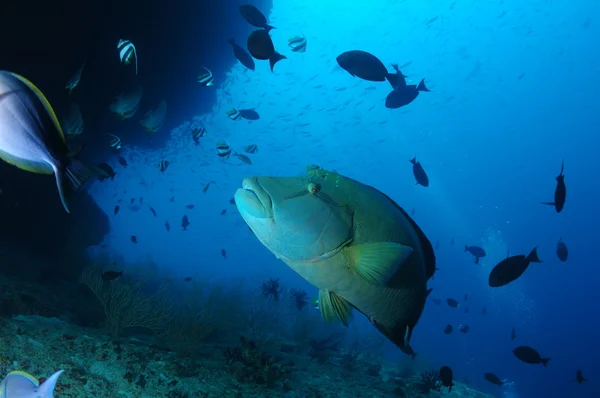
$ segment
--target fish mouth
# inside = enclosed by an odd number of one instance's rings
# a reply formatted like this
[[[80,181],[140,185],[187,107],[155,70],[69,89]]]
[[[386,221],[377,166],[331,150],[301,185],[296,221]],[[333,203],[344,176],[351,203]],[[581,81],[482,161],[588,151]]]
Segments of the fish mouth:
[[[234,198],[239,211],[255,218],[272,218],[272,203],[271,198],[267,191],[261,185],[257,177],[250,177],[243,180],[242,187],[236,191]]]

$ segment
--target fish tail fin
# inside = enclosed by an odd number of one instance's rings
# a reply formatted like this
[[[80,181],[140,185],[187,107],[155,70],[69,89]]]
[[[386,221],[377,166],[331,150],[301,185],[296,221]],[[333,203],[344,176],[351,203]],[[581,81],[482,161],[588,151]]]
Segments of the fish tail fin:
[[[280,61],[280,60],[287,59],[287,57],[279,53],[275,52],[271,58],[269,60],[270,68],[273,73],[273,69],[276,63]]]
[[[542,357],[541,362],[544,367],[547,367],[547,364],[551,358],[543,358]]]
[[[409,161],[414,165],[415,163],[416,165],[416,157],[414,157],[414,158]]]
[[[526,260],[530,262],[539,263],[541,263],[541,261],[538,256],[537,249],[537,247],[536,247],[527,255]]]
[[[44,397],[52,397],[55,388],[59,377],[63,372],[63,370],[59,370],[51,376],[39,386],[37,392],[37,396]]]
[[[71,159],[69,163],[62,170],[56,169],[54,173],[61,201],[67,213],[70,213],[69,202],[73,192],[77,191],[85,182],[94,177],[101,176],[105,178],[109,177],[107,173],[98,167],[85,164],[75,159]]]
[[[544,205],[554,206],[557,204],[554,202],[539,202]]]
[[[116,177],[117,172],[114,172],[111,177],[111,181],[114,181],[115,175]]]
[[[418,85],[417,87],[417,91],[421,91],[428,92],[430,91],[426,86],[423,78]]]
[[[275,27],[271,25],[265,24],[264,29],[268,32],[274,29],[276,29]]]
[[[391,74],[389,72],[386,76],[386,80],[389,82],[392,87],[393,91],[394,90],[398,87],[398,82],[397,77],[399,77],[395,74]]]

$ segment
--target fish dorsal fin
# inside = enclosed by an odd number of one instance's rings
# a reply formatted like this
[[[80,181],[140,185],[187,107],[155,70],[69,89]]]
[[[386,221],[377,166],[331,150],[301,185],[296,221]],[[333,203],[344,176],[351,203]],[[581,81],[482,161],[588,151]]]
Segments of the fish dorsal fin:
[[[369,283],[379,285],[385,285],[390,278],[395,275],[399,268],[413,252],[414,248],[393,242],[376,242],[374,243],[366,243],[348,247],[345,250],[345,254],[349,259],[350,269],[363,279]]]
[[[38,391],[38,396],[43,397],[52,397],[55,388],[59,377],[63,372],[63,369],[56,372],[40,385]]]
[[[350,303],[337,294],[326,289],[319,289],[319,306],[321,314],[324,320],[331,322],[339,320],[347,327],[352,316],[352,307]]]

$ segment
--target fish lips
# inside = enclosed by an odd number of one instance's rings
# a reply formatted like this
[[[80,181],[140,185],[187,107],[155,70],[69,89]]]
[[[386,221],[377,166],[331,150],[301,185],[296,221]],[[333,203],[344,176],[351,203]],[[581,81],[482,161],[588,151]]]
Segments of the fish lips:
[[[238,209],[242,214],[246,214],[252,217],[263,219],[272,217],[272,202],[270,196],[262,186],[261,186],[256,177],[250,177],[243,180],[242,184],[242,188],[238,189],[234,195],[235,203]]]

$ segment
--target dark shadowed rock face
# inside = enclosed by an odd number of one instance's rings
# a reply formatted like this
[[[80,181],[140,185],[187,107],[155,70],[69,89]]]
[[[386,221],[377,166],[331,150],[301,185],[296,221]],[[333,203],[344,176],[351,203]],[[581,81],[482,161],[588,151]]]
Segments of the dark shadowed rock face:
[[[20,170],[0,161],[0,273],[29,273],[28,278],[35,278],[36,268],[42,273],[65,279],[75,280],[78,276],[80,269],[84,264],[85,250],[88,246],[99,244],[109,230],[108,218],[99,208],[91,197],[83,190],[75,194],[72,201],[71,214],[66,213],[61,205],[56,186],[54,176],[34,174]],[[15,251],[22,253],[35,253],[35,257],[44,261],[32,261],[33,264],[11,264],[1,260]]]

